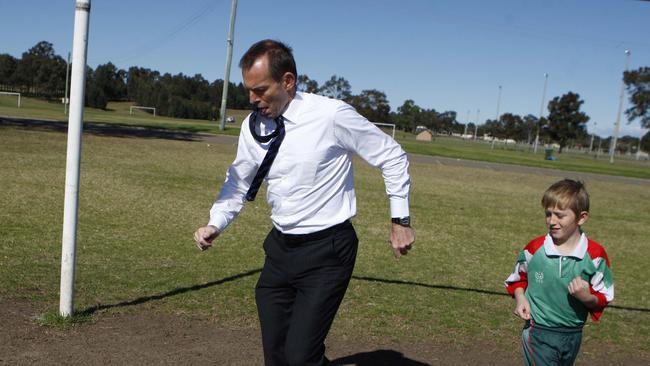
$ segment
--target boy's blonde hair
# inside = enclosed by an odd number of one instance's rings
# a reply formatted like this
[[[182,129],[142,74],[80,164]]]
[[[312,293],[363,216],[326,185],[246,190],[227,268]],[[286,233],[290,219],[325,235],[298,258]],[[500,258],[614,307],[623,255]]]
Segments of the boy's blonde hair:
[[[541,202],[544,209],[557,207],[562,210],[567,209],[571,209],[577,217],[578,217],[582,211],[589,212],[589,195],[583,182],[569,179],[564,179],[553,184],[546,190],[542,198]]]

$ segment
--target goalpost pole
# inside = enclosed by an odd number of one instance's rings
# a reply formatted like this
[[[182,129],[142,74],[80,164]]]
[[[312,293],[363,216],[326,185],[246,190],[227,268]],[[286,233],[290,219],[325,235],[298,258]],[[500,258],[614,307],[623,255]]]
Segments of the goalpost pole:
[[[65,317],[72,316],[74,307],[74,287],[78,206],[79,178],[81,147],[81,140],[83,125],[83,115],[85,87],[85,70],[87,59],[88,29],[90,8],[90,0],[77,0],[75,4],[75,12],[73,46],[73,56],[71,86],[71,99],[68,124],[68,132],[66,166],[65,192],[62,245],[60,297],[60,314]]]
[[[13,92],[0,92],[0,95],[13,95],[17,96],[17,107],[20,108],[21,106],[21,93]]]

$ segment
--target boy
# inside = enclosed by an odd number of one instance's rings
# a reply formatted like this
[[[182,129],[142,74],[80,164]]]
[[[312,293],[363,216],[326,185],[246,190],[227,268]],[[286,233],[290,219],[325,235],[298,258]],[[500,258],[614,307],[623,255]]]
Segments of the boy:
[[[516,301],[514,314],[526,321],[522,336],[522,342],[525,365],[572,365],[576,358],[580,347],[583,326],[589,312],[594,321],[598,320],[607,304],[613,300],[614,294],[613,280],[608,257],[603,247],[586,236],[580,228],[589,217],[589,196],[582,182],[566,179],[554,184],[545,191],[541,203],[545,211],[548,233],[533,240],[520,252],[513,272],[504,283],[506,288]]]

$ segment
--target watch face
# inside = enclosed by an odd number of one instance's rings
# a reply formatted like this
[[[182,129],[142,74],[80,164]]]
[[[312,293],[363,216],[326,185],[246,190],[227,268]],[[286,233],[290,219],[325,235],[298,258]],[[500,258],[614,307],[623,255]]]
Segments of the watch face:
[[[407,217],[396,218],[392,218],[392,222],[403,226],[409,226],[410,224],[410,216],[405,216]]]

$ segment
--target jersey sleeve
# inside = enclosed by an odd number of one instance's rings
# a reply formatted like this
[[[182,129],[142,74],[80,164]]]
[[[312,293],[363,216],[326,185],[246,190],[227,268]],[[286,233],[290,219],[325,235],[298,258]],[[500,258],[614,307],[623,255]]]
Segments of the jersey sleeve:
[[[521,250],[517,258],[513,271],[505,281],[505,287],[509,294],[513,296],[517,288],[521,288],[526,289],[528,285],[528,265],[535,252],[543,245],[544,237],[542,236],[533,240]]]
[[[598,298],[598,303],[595,309],[590,309],[591,319],[598,322],[605,308],[614,298],[614,283],[609,258],[603,247],[599,244],[590,240],[588,247],[588,252],[595,268],[595,272],[589,280],[590,286],[590,292]]]

